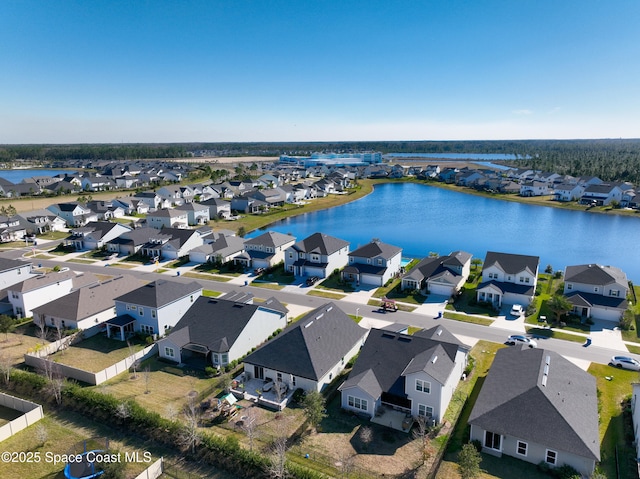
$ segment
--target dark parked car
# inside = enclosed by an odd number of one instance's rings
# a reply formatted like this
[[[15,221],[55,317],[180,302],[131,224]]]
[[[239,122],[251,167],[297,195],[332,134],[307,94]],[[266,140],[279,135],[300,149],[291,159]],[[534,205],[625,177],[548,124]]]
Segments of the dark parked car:
[[[315,284],[319,279],[319,277],[315,276],[311,276],[313,277],[309,277],[306,281],[306,285],[308,286],[311,286]]]

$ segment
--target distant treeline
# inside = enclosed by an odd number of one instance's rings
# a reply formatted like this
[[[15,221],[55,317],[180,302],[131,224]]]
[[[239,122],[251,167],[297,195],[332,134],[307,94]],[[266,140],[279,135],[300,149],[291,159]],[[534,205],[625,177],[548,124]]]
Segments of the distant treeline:
[[[602,140],[514,140],[492,141],[388,141],[358,142],[286,142],[222,143],[135,144],[37,145],[0,145],[0,163],[19,159],[48,162],[72,159],[81,160],[123,160],[185,158],[193,154],[211,156],[250,156],[308,155],[315,152],[352,153],[366,151],[379,151],[383,153],[473,153],[514,154],[518,159],[507,163],[511,165],[578,176],[597,176],[606,181],[629,181],[640,185],[640,139],[606,139]]]

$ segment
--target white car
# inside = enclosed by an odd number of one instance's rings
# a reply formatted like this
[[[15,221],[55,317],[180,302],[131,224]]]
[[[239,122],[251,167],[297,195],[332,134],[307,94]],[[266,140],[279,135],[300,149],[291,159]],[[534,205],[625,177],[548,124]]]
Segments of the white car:
[[[532,339],[522,335],[512,335],[507,338],[506,345],[514,345],[518,344],[522,345],[526,345],[530,348],[537,348],[537,342]]]
[[[518,317],[525,313],[522,305],[518,304],[514,304],[511,309],[510,314]]]
[[[614,366],[618,368],[627,369],[636,371],[640,371],[640,362],[633,358],[624,356],[615,356],[610,359],[609,365]]]

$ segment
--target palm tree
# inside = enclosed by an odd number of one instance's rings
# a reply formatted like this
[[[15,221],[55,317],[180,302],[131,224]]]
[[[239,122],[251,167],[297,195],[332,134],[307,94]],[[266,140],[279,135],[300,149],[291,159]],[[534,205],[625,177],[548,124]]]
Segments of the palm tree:
[[[554,295],[551,299],[547,301],[547,306],[555,315],[555,323],[559,322],[562,316],[573,309],[572,303],[568,301],[566,297],[559,295]]]

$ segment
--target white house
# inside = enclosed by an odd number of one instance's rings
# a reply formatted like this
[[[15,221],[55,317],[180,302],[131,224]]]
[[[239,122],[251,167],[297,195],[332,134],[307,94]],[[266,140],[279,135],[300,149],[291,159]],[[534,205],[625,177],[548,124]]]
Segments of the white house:
[[[68,203],[59,203],[48,206],[47,210],[60,217],[65,221],[68,227],[76,227],[83,226],[89,222],[98,220],[98,216],[87,207],[77,202],[72,202]]]
[[[243,264],[247,267],[258,268],[268,268],[280,263],[284,262],[285,254],[285,250],[294,245],[296,240],[293,236],[272,231],[268,231],[254,238],[244,240],[244,253],[235,258],[235,262]]]
[[[183,212],[187,214],[187,221],[189,225],[206,225],[210,218],[210,211],[209,206],[193,202],[189,202],[175,208],[176,212],[177,211]]]
[[[8,298],[13,307],[13,314],[19,317],[31,317],[35,308],[61,297],[69,293],[74,289],[83,284],[87,284],[97,282],[97,278],[93,274],[77,275],[66,267],[66,271],[53,272],[28,278],[7,288]]]
[[[218,367],[222,367],[240,359],[254,348],[260,345],[275,331],[286,327],[288,310],[279,302],[273,298],[257,305],[220,298],[213,298],[201,296],[193,304],[171,331],[169,335],[158,343],[159,356],[174,362]]]
[[[505,304],[519,304],[528,306],[533,299],[535,292],[539,263],[539,257],[533,256],[493,252],[487,252],[483,265],[481,284],[477,287],[477,301],[489,303],[498,308]]]
[[[203,245],[204,241],[202,235],[196,230],[176,228],[163,228],[162,230],[158,230],[156,234],[150,237],[148,242],[139,248],[141,254],[151,257],[158,257],[166,259],[177,259],[188,255],[193,249]]]
[[[317,276],[321,278],[328,277],[335,269],[339,269],[347,265],[348,261],[349,247],[349,242],[321,233],[315,233],[302,240],[297,242],[292,246],[286,249],[285,254],[285,270],[293,273],[296,277],[313,276]]]
[[[348,254],[348,264],[341,273],[344,280],[354,282],[358,284],[378,286],[383,286],[400,272],[402,255],[402,248],[384,243],[378,240],[372,240],[371,242],[353,251]]]
[[[604,266],[596,264],[583,264],[585,265],[567,266],[564,275],[564,289],[563,293],[573,306],[573,312],[579,316],[618,322],[628,307],[627,296],[629,292],[629,284],[626,274],[618,268],[613,266]]]
[[[442,326],[437,326],[429,330],[424,330],[412,335],[398,333],[383,329],[372,328],[348,378],[340,387],[342,408],[368,416],[371,420],[387,426],[387,421],[384,417],[386,411],[398,411],[416,418],[423,416],[433,419],[436,423],[440,423],[466,366],[469,348],[464,345]]]
[[[470,427],[470,440],[481,441],[483,452],[499,457],[506,455],[534,464],[544,463],[555,468],[566,464],[574,468],[584,477],[590,477],[600,456],[600,447],[598,403],[595,378],[558,354],[549,350],[512,347],[498,350],[468,420]]]
[[[32,272],[32,263],[12,259],[0,258],[0,290],[3,290],[34,276]]]
[[[455,251],[446,256],[438,257],[427,257],[422,259],[419,263],[403,276],[401,286],[403,290],[414,290],[427,291],[432,294],[451,296],[461,289],[469,276],[472,254],[461,251]]]
[[[66,329],[77,329],[84,330],[84,337],[92,335],[104,330],[104,323],[116,316],[115,298],[142,286],[143,282],[131,276],[119,276],[99,283],[85,286],[75,290],[63,296],[33,309],[33,318],[34,324],[44,324],[48,327]]]
[[[188,214],[186,211],[182,211],[175,209],[162,209],[149,213],[147,216],[147,222],[148,226],[158,229],[169,228],[188,228],[189,225],[188,220]]]
[[[98,249],[104,246],[109,242],[117,238],[123,234],[130,232],[131,228],[125,225],[118,223],[113,223],[102,221],[88,222],[86,225],[72,230],[71,235],[65,242],[70,243],[78,250],[88,249],[89,250]]]
[[[368,331],[359,326],[333,303],[328,303],[313,310],[299,320],[289,326],[280,334],[247,356],[244,361],[244,373],[247,377],[259,379],[271,379],[276,382],[284,384],[290,391],[300,388],[306,391],[320,391],[339,375],[351,358],[357,354],[364,342]]]

